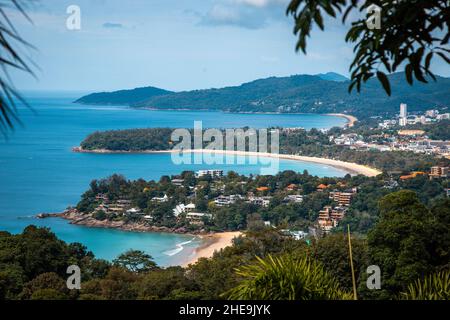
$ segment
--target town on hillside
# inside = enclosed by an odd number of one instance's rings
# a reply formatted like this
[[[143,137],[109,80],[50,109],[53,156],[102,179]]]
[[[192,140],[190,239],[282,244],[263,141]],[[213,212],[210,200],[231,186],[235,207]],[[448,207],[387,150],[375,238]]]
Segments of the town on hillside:
[[[268,228],[277,228],[298,239],[309,237],[319,237],[336,230],[341,230],[344,225],[352,223],[354,231],[364,233],[376,219],[377,199],[391,192],[406,189],[427,194],[429,200],[450,196],[448,167],[433,167],[427,172],[414,172],[404,175],[386,173],[376,177],[353,176],[347,175],[342,178],[321,178],[304,173],[286,171],[274,176],[243,176],[230,171],[226,176],[222,170],[200,170],[195,173],[187,171],[175,176],[164,176],[158,182],[142,180],[130,181],[119,175],[114,175],[106,179],[92,181],[90,190],[83,194],[82,199],[75,208],[69,208],[65,215],[80,224],[87,224],[100,221],[104,227],[125,227],[131,224],[140,226],[142,230],[157,228],[179,233],[197,233],[244,230],[255,227]]]

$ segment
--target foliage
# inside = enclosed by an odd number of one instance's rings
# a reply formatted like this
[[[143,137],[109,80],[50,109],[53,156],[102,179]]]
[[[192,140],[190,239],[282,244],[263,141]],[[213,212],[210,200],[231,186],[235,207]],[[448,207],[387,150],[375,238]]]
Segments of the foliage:
[[[315,25],[324,31],[324,14],[334,18],[342,14],[342,22],[345,23],[351,16],[352,11],[369,11],[365,14],[357,15],[357,19],[351,22],[351,26],[345,38],[346,42],[355,43],[354,54],[354,59],[350,67],[351,77],[350,92],[355,85],[359,92],[362,84],[376,75],[387,93],[391,95],[391,87],[383,69],[390,73],[395,72],[401,66],[405,66],[405,75],[408,83],[413,84],[413,77],[422,82],[427,82],[426,76],[435,78],[430,69],[431,63],[436,56],[450,64],[448,45],[450,36],[449,32],[450,18],[448,0],[427,0],[392,1],[372,0],[368,1],[348,0],[292,0],[286,12],[294,17],[295,23],[294,33],[300,37],[296,47],[306,53],[306,40]],[[371,28],[367,23],[373,13],[370,9],[375,5],[381,10],[381,21],[380,28]]]
[[[0,81],[0,133],[5,134],[9,128],[13,128],[13,121],[19,121],[16,110],[16,102],[19,101],[28,106],[26,102],[16,90],[10,80],[9,75],[9,67],[13,70],[20,70],[29,73],[33,75],[33,72],[28,61],[21,51],[24,48],[33,48],[30,44],[23,39],[17,31],[8,16],[6,8],[12,9],[18,12],[31,22],[31,20],[25,12],[24,7],[31,1],[23,0],[8,0],[0,5],[0,64],[1,68]]]
[[[319,261],[329,273],[337,279],[342,288],[350,292],[352,289],[352,280],[349,256],[348,239],[346,233],[337,233],[328,235],[318,241],[314,241],[312,245],[310,256]],[[355,278],[358,280],[363,273],[365,273],[368,263],[368,250],[367,241],[356,236],[352,236],[352,252],[355,274]]]
[[[386,97],[376,80],[369,80],[359,94],[348,94],[349,81],[341,82],[324,80],[320,76],[302,75],[296,75],[288,77],[273,77],[257,80],[234,87],[228,87],[217,89],[208,89],[180,92],[151,97],[141,102],[132,104],[129,100],[130,106],[138,108],[152,108],[166,110],[188,109],[193,110],[218,110],[226,112],[269,112],[292,113],[348,113],[356,116],[361,120],[384,114],[394,115],[398,110],[399,103],[407,103],[410,111],[424,111],[432,108],[446,106],[448,99],[448,88],[450,84],[450,79],[437,76],[437,81],[427,84],[417,83],[413,88],[404,82],[404,73],[396,73],[388,76],[392,89],[392,97]],[[117,99],[113,95],[110,100],[101,99],[97,102],[112,103]]]
[[[435,124],[430,125],[425,127],[425,129],[430,138],[434,140],[450,140],[450,120],[446,119],[447,120],[442,120]]]
[[[422,279],[418,279],[409,285],[406,292],[401,293],[401,299],[408,300],[450,300],[450,271],[443,271],[432,274],[428,275]]]
[[[49,295],[49,291],[44,291],[42,290],[51,290],[58,293],[58,300],[63,299],[68,297],[69,290],[68,289],[65,281],[57,274],[53,272],[47,273],[42,273],[32,280],[25,285],[21,294],[21,299],[35,299],[38,294],[42,299],[45,292]]]
[[[106,92],[96,93],[90,94],[79,99],[74,102],[76,103],[92,105],[117,105],[121,106],[133,104],[138,103],[145,100],[155,96],[165,95],[173,92],[153,87],[144,87],[130,90],[123,90],[112,92]]]
[[[148,129],[142,129],[120,130],[101,132],[96,132],[90,135],[81,143],[81,147],[86,150],[104,149],[116,151],[149,150],[166,150],[171,148],[170,141],[170,137],[173,130],[168,128],[152,128]]]
[[[236,269],[237,274],[243,278],[242,282],[238,286],[226,293],[226,295],[229,299],[242,300],[332,300],[351,299],[351,295],[341,289],[337,280],[328,273],[325,270],[319,263],[306,258],[296,259],[289,256],[275,257],[275,258],[270,255],[266,259],[257,258],[259,262]]]
[[[82,244],[67,244],[55,236],[49,229],[29,226],[21,234],[13,235],[6,233],[0,233],[0,299],[27,299],[37,295],[39,297],[47,296],[52,293],[47,290],[56,290],[67,299],[68,294],[65,282],[67,267],[74,264],[80,266],[82,273],[82,280],[86,281],[95,277],[104,276],[109,268],[109,263],[103,260],[97,260]],[[46,291],[38,293],[41,289]]]
[[[447,265],[450,260],[450,220],[449,216],[450,200],[446,199],[437,203],[430,209],[420,202],[414,191],[403,190],[385,196],[380,202],[380,219],[373,229],[368,233],[369,257],[369,262],[379,266],[382,271],[382,289],[372,294],[382,298],[392,298],[395,293],[406,289],[406,285],[423,275]]]
[[[146,272],[150,270],[155,269],[157,266],[152,257],[142,251],[136,250],[130,250],[118,256],[113,262],[114,265],[122,267],[127,269],[133,272]]]

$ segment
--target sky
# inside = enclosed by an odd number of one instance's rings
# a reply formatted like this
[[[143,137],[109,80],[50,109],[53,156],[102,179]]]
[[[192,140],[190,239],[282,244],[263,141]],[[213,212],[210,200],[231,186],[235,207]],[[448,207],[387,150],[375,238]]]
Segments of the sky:
[[[27,9],[33,24],[16,12],[9,12],[12,21],[22,37],[37,48],[22,50],[35,64],[36,79],[22,72],[12,72],[12,79],[17,88],[24,90],[96,92],[151,86],[177,91],[224,87],[272,76],[287,76],[295,74],[314,74],[332,71],[348,76],[348,70],[352,57],[352,46],[344,42],[347,27],[336,21],[326,20],[326,31],[314,30],[308,44],[307,55],[295,52],[296,38],[293,33],[293,19],[284,14],[289,0],[57,0],[37,0],[35,4]],[[81,30],[69,30],[65,24],[68,18],[67,7],[77,5],[81,11]]]

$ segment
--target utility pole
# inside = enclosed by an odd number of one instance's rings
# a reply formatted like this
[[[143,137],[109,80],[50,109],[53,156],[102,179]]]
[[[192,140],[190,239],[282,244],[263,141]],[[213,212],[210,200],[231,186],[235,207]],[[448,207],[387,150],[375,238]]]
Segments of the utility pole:
[[[354,300],[357,300],[357,295],[356,284],[354,268],[353,263],[352,254],[352,250],[350,232],[350,227],[348,224],[348,236],[349,252],[350,262],[352,277],[353,288],[353,292]]]

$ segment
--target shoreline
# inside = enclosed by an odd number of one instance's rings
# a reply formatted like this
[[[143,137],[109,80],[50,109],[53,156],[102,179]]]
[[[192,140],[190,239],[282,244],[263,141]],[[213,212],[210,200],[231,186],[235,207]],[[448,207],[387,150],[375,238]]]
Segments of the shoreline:
[[[256,111],[252,112],[238,111],[233,111],[218,109],[195,109],[195,110],[187,108],[164,108],[142,107],[137,107],[129,105],[119,104],[90,103],[88,103],[75,101],[72,103],[81,105],[94,106],[123,107],[136,110],[161,111],[172,111],[195,112],[219,112],[229,114],[239,114],[272,115],[317,115],[339,117],[344,118],[348,121],[343,127],[353,127],[358,120],[355,116],[350,115],[342,113],[319,113],[297,112],[290,113],[284,112],[278,112],[274,111],[270,112]]]
[[[260,115],[316,115],[336,117],[347,119],[347,123],[341,127],[349,127],[347,128],[353,127],[358,120],[355,116],[342,113],[303,113],[301,112],[287,113],[272,111],[274,112],[259,112],[257,111],[253,112],[249,112],[239,111],[241,112],[215,109],[198,109],[194,110],[190,109],[162,109],[146,107],[141,108],[131,107],[129,108],[134,109],[138,109],[153,111],[171,111],[208,112],[220,112],[228,114],[240,114],[253,115],[251,114]]]
[[[232,245],[232,240],[236,237],[243,235],[243,233],[239,231],[213,232],[206,232],[202,231],[196,232],[187,232],[183,229],[173,229],[162,227],[148,226],[136,223],[126,223],[122,221],[110,221],[106,220],[102,221],[96,220],[89,214],[84,214],[71,210],[67,210],[60,213],[41,213],[35,216],[39,219],[58,218],[68,220],[70,224],[87,228],[97,228],[114,229],[126,232],[157,233],[166,233],[183,235],[187,235],[200,238],[202,243],[194,249],[193,254],[186,259],[181,260],[177,265],[187,267],[191,264],[195,264],[201,258],[211,258],[215,252]]]
[[[348,127],[353,127],[358,120],[359,119],[354,116],[350,115],[341,113],[327,113],[329,114],[324,114],[326,115],[338,117],[344,118],[349,122],[345,125]]]
[[[244,234],[238,231],[233,231],[231,232],[225,232],[215,233],[204,236],[200,236],[204,243],[195,249],[193,256],[186,261],[179,265],[183,267],[187,267],[192,264],[195,264],[199,259],[204,258],[209,258],[213,257],[214,253],[232,245],[233,239]]]
[[[258,152],[236,151],[220,150],[198,149],[191,149],[189,150],[183,150],[184,153],[199,153],[206,154],[204,153],[220,154],[238,156],[250,156],[272,158],[297,161],[308,162],[332,166],[333,168],[343,169],[349,173],[360,174],[370,177],[373,177],[382,174],[380,170],[363,165],[339,160],[324,158],[306,156],[283,154],[264,153]],[[103,149],[89,150],[85,150],[80,147],[75,147],[71,151],[81,153],[106,154],[168,154],[181,152],[178,150],[153,150],[131,151],[115,151]]]
[[[72,209],[68,209],[60,213],[41,213],[36,215],[37,219],[60,218],[69,221],[69,224],[91,228],[96,228],[115,229],[120,231],[149,233],[153,232],[158,233],[167,233],[184,235],[197,236],[209,235],[211,233],[200,230],[197,232],[190,232],[183,228],[177,228],[179,229],[165,227],[149,226],[142,223],[120,221],[98,220],[94,219],[91,214],[85,214]]]

